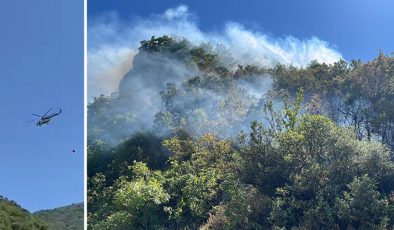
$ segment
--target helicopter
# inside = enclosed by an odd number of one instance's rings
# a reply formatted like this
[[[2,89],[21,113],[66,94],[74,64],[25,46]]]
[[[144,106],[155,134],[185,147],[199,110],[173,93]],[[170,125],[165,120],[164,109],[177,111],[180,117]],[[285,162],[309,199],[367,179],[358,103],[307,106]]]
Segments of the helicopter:
[[[39,115],[32,113],[32,115],[39,117],[39,121],[36,124],[36,125],[41,127],[42,125],[47,124],[50,122],[51,118],[52,118],[59,115],[60,113],[61,115],[62,110],[59,106],[59,111],[57,112],[49,113],[52,109],[52,108],[49,110],[43,115]]]

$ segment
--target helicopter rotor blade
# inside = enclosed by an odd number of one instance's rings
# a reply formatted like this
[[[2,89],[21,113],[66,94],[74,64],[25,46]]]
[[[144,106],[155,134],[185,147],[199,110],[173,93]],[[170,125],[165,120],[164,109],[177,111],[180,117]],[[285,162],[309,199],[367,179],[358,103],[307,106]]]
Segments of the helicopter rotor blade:
[[[59,107],[58,106],[59,110],[59,111],[52,114],[54,116],[56,116],[62,113],[62,109]]]
[[[43,116],[32,113],[32,115],[36,116],[41,118]]]
[[[52,109],[52,108],[46,112],[42,117],[46,116]]]
[[[25,122],[27,123],[30,123],[38,120],[40,118],[37,118],[33,119],[29,121]]]

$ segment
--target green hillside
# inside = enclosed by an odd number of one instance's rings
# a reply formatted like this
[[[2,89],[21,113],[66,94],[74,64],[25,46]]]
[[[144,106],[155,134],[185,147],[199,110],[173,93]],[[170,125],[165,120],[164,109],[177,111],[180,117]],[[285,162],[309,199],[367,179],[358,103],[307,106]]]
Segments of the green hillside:
[[[4,197],[0,196],[0,230],[43,230],[48,229],[48,225],[42,221],[35,217],[26,210],[21,207],[13,201],[11,201]]]
[[[50,210],[44,210],[36,212],[33,215],[36,217],[49,223],[49,229],[60,230],[66,229],[69,230],[76,230],[83,229],[84,207],[82,202],[78,204],[72,204],[68,206],[57,208]]]
[[[226,229],[394,229],[394,56],[379,52],[376,58],[367,62],[340,60],[331,64],[314,61],[304,67],[288,65],[259,66],[236,59],[226,50],[206,44],[196,45],[184,39],[162,36],[141,42],[138,52],[133,58],[132,68],[123,78],[115,95],[95,97],[88,107],[88,145],[87,149],[88,171],[88,227],[95,230],[154,229],[186,229],[193,230]]]

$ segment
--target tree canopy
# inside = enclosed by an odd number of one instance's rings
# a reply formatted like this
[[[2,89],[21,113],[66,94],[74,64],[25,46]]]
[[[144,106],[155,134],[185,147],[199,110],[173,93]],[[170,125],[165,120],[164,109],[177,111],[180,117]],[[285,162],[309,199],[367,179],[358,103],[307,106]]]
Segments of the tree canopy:
[[[394,57],[380,53],[374,60],[364,63],[360,61],[346,62],[342,60],[332,64],[313,62],[304,67],[279,64],[273,67],[239,65],[227,52],[207,44],[196,46],[183,39],[164,36],[141,42],[140,52],[134,57],[133,68],[121,82],[119,96],[100,96],[88,105],[88,223],[90,229],[320,229],[391,229],[394,225],[394,164],[393,160],[394,88]],[[144,109],[143,103],[148,103],[149,109]]]

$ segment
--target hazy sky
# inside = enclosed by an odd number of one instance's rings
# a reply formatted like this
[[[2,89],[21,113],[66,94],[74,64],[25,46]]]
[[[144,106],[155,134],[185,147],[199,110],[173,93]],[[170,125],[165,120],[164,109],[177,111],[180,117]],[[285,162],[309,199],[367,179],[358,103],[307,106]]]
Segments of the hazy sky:
[[[93,97],[102,94],[108,95],[117,90],[120,81],[130,68],[134,56],[138,51],[139,41],[148,39],[152,36],[173,35],[186,38],[196,43],[207,42],[215,44],[220,43],[231,49],[232,54],[248,64],[261,64],[266,67],[267,63],[281,62],[285,64],[306,65],[315,59],[321,62],[331,63],[341,58],[346,60],[359,59],[366,61],[375,58],[380,50],[388,54],[394,51],[394,13],[394,1],[386,0],[369,1],[365,0],[340,0],[326,1],[304,0],[297,1],[289,0],[278,0],[274,1],[254,0],[245,1],[236,0],[194,1],[189,0],[181,1],[176,0],[156,1],[152,0],[122,1],[95,0],[88,2],[88,100],[91,101]]]
[[[1,30],[0,43],[0,148],[0,195],[4,196],[15,201],[30,211],[53,208],[83,201],[83,66],[83,1],[77,0],[58,1],[48,0],[40,0],[34,1],[26,0],[10,1],[0,2],[0,26]],[[48,126],[38,127],[28,121],[34,118],[31,113],[42,114],[52,107],[63,107],[63,113],[59,116],[54,118]],[[78,152],[72,153],[73,148]]]
[[[290,0],[217,0],[213,1],[171,0],[162,1],[148,0],[129,1],[121,0],[116,1],[100,0],[88,1],[88,16],[93,17],[109,11],[115,11],[125,20],[138,16],[143,18],[155,13],[160,13],[181,4],[187,5],[190,11],[195,13],[200,28],[204,31],[220,30],[229,21],[240,23],[247,28],[277,37],[290,35],[302,40],[307,39],[314,36],[327,42],[341,52],[346,60],[355,59],[369,60],[375,57],[380,49],[387,53],[394,52],[394,0],[334,0],[330,1],[300,0],[296,1]]]

